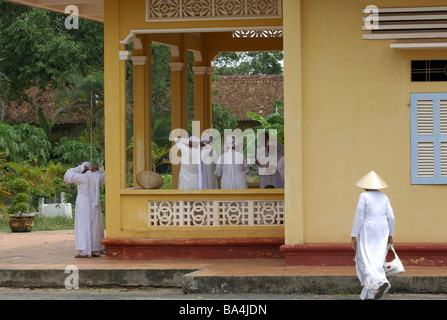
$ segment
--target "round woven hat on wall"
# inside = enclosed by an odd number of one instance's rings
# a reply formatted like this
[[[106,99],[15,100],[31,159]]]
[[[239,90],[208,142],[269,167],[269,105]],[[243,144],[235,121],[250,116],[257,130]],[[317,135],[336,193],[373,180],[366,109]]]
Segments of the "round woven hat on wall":
[[[371,171],[363,177],[358,181],[355,184],[357,187],[371,190],[384,189],[389,187],[387,183],[375,172]]]

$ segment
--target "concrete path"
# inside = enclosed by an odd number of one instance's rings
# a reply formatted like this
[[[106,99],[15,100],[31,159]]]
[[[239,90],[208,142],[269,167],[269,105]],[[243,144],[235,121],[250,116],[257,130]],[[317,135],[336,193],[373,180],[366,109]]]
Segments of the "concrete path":
[[[79,287],[121,287],[130,288],[135,287],[180,288],[186,294],[324,294],[352,294],[359,293],[361,288],[353,267],[309,267],[305,266],[286,267],[283,259],[248,260],[177,260],[131,261],[106,260],[104,256],[96,258],[77,259],[73,257],[78,253],[74,249],[74,231],[33,231],[29,233],[0,233],[0,287],[64,288],[68,285],[74,285],[73,276],[77,275]],[[405,273],[389,279],[392,286],[389,293],[428,294],[447,294],[447,267],[407,267]]]

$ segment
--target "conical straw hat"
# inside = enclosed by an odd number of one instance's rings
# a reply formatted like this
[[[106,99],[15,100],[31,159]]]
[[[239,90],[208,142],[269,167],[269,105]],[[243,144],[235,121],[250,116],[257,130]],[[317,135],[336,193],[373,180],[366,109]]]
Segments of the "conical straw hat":
[[[389,187],[385,181],[376,173],[373,171],[371,171],[363,177],[358,181],[354,184],[360,188],[373,190],[380,189],[388,188]]]

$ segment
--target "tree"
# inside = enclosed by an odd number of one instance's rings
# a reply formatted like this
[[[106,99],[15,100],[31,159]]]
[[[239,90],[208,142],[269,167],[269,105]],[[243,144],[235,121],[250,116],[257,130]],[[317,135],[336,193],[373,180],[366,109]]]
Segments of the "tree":
[[[151,122],[152,122],[151,126],[152,130],[151,136],[152,140],[157,146],[162,147],[166,145],[171,145],[171,141],[170,143],[169,137],[171,130],[171,119],[170,114],[166,113],[161,117],[157,117],[159,118],[152,117]]]
[[[39,125],[44,131],[46,135],[48,140],[50,140],[50,136],[53,124],[53,120],[49,118],[48,122],[43,112],[42,108],[39,107],[38,109],[38,113]]]
[[[5,115],[5,108],[6,104],[5,99],[6,99],[10,89],[10,81],[6,76],[6,75],[0,72],[0,122],[3,122]]]
[[[53,149],[52,154],[56,162],[61,162],[67,165],[76,166],[90,159],[90,154],[92,151],[92,164],[100,165],[103,159],[99,151],[98,152],[99,147],[95,145],[92,145],[88,142],[84,141],[80,139],[74,139],[66,137],[62,137],[59,141],[57,141]]]
[[[3,152],[0,152],[0,214],[4,215],[6,217],[8,216],[4,213],[5,207],[5,203],[4,205],[5,200],[9,198],[10,197],[10,193],[9,192],[6,188],[4,178],[4,166],[6,161],[3,157]]]
[[[212,118],[213,128],[219,131],[221,137],[224,137],[224,129],[234,129],[238,126],[237,116],[234,115],[230,109],[220,107],[220,104],[214,103],[212,105]]]
[[[56,88],[63,84],[64,75],[78,71],[84,75],[103,68],[103,27],[101,23],[80,19],[80,28],[69,30],[64,27],[65,15],[6,2],[0,0],[0,56],[0,72],[4,73],[11,81],[11,87],[6,98],[7,101],[26,99],[25,91],[32,86],[36,86],[45,91],[49,86]]]
[[[157,116],[161,113],[161,118],[163,113],[169,108],[171,103],[170,98],[170,76],[171,74],[169,65],[170,59],[170,50],[167,46],[155,43],[151,44],[151,55],[152,59],[151,66],[151,84],[152,82],[151,90],[152,92],[151,97],[152,101],[151,102],[154,109],[154,115]]]
[[[57,113],[67,113],[68,115],[73,112],[78,112],[85,115],[87,120],[87,126],[86,130],[89,134],[91,149],[91,154],[87,159],[93,160],[93,145],[101,146],[102,150],[104,147],[104,104],[102,99],[104,92],[104,75],[102,71],[98,71],[90,74],[85,77],[78,73],[69,74],[66,78],[66,84],[58,94],[57,103],[59,107]]]
[[[45,132],[40,128],[27,124],[20,124],[12,126],[5,123],[0,123],[0,148],[4,153],[5,158],[9,161],[16,162],[30,162],[36,164],[41,164],[46,163],[50,160],[51,144],[47,139]]]
[[[283,52],[279,51],[272,51],[270,52],[223,52],[217,57],[214,63],[216,67],[216,74],[221,75],[275,75],[283,73],[282,61],[283,59]]]
[[[274,108],[272,113],[264,118],[260,115],[253,112],[247,112],[247,116],[254,120],[258,121],[261,125],[252,129],[263,129],[267,132],[272,133],[276,131],[276,138],[279,143],[284,143],[284,114],[278,110],[284,109],[284,101],[274,100]]]

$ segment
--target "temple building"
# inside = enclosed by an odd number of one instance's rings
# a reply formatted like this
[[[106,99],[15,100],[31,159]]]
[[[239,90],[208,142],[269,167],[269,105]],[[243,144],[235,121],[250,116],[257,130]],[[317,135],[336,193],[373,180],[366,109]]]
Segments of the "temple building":
[[[354,252],[350,246],[350,234],[360,190],[353,184],[372,169],[390,185],[385,191],[390,200],[396,218],[395,245],[404,264],[438,266],[447,264],[447,18],[447,7],[442,0],[379,0],[374,2],[351,0],[175,0],[171,1],[155,0],[10,0],[15,3],[61,12],[69,5],[78,7],[80,17],[104,22],[105,70],[105,94],[106,246],[107,259],[224,258],[285,258],[285,265],[354,265]],[[187,128],[187,85],[188,51],[194,55],[194,120],[200,124],[199,132],[212,127],[211,90],[212,61],[221,52],[284,51],[284,89],[285,189],[201,190],[176,190],[179,166],[173,168],[173,190],[151,190],[138,187],[126,188],[126,133],[125,129],[126,99],[126,60],[133,62],[134,162],[136,172],[149,170],[151,162],[150,46],[155,42],[169,46],[171,54],[171,129]]]

